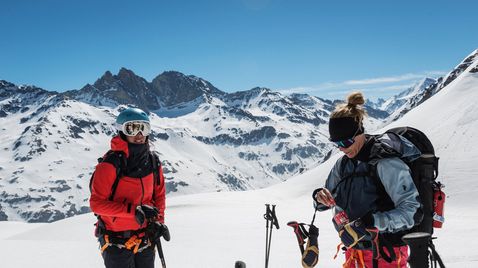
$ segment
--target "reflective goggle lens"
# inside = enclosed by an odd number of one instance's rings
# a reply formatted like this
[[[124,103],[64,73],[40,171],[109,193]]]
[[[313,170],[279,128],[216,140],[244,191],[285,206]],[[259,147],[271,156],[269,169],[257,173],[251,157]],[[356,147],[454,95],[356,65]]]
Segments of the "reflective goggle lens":
[[[122,129],[124,134],[128,136],[135,136],[139,133],[141,132],[143,136],[147,136],[150,134],[151,128],[149,122],[135,121],[131,121],[133,122],[127,122],[123,125]]]
[[[334,142],[337,146],[337,147],[342,148],[347,148],[354,144],[355,141],[354,138],[349,138],[351,139],[348,139],[340,141]]]

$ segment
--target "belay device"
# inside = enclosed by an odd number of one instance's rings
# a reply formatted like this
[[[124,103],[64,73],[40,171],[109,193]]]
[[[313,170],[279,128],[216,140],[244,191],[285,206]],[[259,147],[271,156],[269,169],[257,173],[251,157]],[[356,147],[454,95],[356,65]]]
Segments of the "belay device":
[[[299,223],[296,221],[290,221],[287,225],[293,228],[298,242],[301,253],[302,259],[302,266],[305,268],[311,268],[318,264],[318,260],[319,254],[318,241],[319,229],[312,223],[314,223],[317,210],[315,210],[313,218],[311,224]],[[306,230],[306,225],[309,225],[309,231]]]

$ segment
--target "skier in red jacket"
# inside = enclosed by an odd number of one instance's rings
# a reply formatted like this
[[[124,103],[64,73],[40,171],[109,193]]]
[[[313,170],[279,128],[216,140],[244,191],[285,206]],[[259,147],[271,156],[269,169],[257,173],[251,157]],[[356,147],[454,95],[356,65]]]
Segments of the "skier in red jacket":
[[[92,179],[90,205],[91,209],[98,217],[95,233],[100,243],[102,254],[106,268],[153,268],[155,256],[154,245],[156,240],[167,232],[167,228],[164,224],[165,198],[165,188],[162,167],[156,155],[150,151],[148,139],[151,129],[148,115],[144,111],[134,108],[130,108],[121,112],[116,121],[119,130],[118,135],[112,138],[110,151],[104,156],[102,161],[97,165]]]

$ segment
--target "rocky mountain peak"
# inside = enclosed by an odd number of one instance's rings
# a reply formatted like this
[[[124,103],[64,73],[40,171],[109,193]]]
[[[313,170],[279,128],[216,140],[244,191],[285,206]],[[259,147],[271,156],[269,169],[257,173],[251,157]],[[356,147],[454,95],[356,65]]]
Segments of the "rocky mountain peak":
[[[165,106],[170,106],[186,102],[191,101],[203,95],[224,95],[225,93],[219,90],[206,80],[192,75],[188,76],[176,71],[167,71],[157,76],[151,83],[153,89]]]
[[[4,80],[0,80],[0,88],[12,87],[16,86],[14,84]]]
[[[137,76],[134,72],[123,67],[119,71],[117,75],[113,75],[110,71],[106,71],[104,75],[94,83],[95,87],[101,90],[111,90],[112,88],[121,89],[125,91],[139,91],[143,89],[148,85],[147,81],[139,76]]]

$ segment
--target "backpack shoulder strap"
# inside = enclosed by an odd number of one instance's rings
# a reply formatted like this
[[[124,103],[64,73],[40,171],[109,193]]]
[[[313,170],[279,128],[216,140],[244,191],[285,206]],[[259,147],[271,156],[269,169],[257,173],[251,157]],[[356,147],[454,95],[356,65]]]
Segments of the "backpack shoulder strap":
[[[123,152],[115,151],[111,151],[110,149],[104,157],[102,162],[104,162],[112,164],[116,169],[116,177],[114,182],[112,186],[110,195],[108,199],[109,201],[113,201],[117,187],[127,165],[127,160],[126,156]]]
[[[340,164],[339,174],[342,178],[345,172],[345,169],[348,162],[349,158],[344,155],[340,160],[341,161]]]
[[[152,200],[154,200],[155,193],[156,187],[160,185],[160,178],[159,169],[161,165],[159,158],[156,153],[152,152],[151,153],[151,159],[153,171],[153,189]]]
[[[369,176],[372,180],[376,187],[376,191],[379,196],[387,196],[388,198],[388,195],[382,182],[380,177],[378,173],[377,167],[378,161],[373,161],[368,164],[369,174]]]

